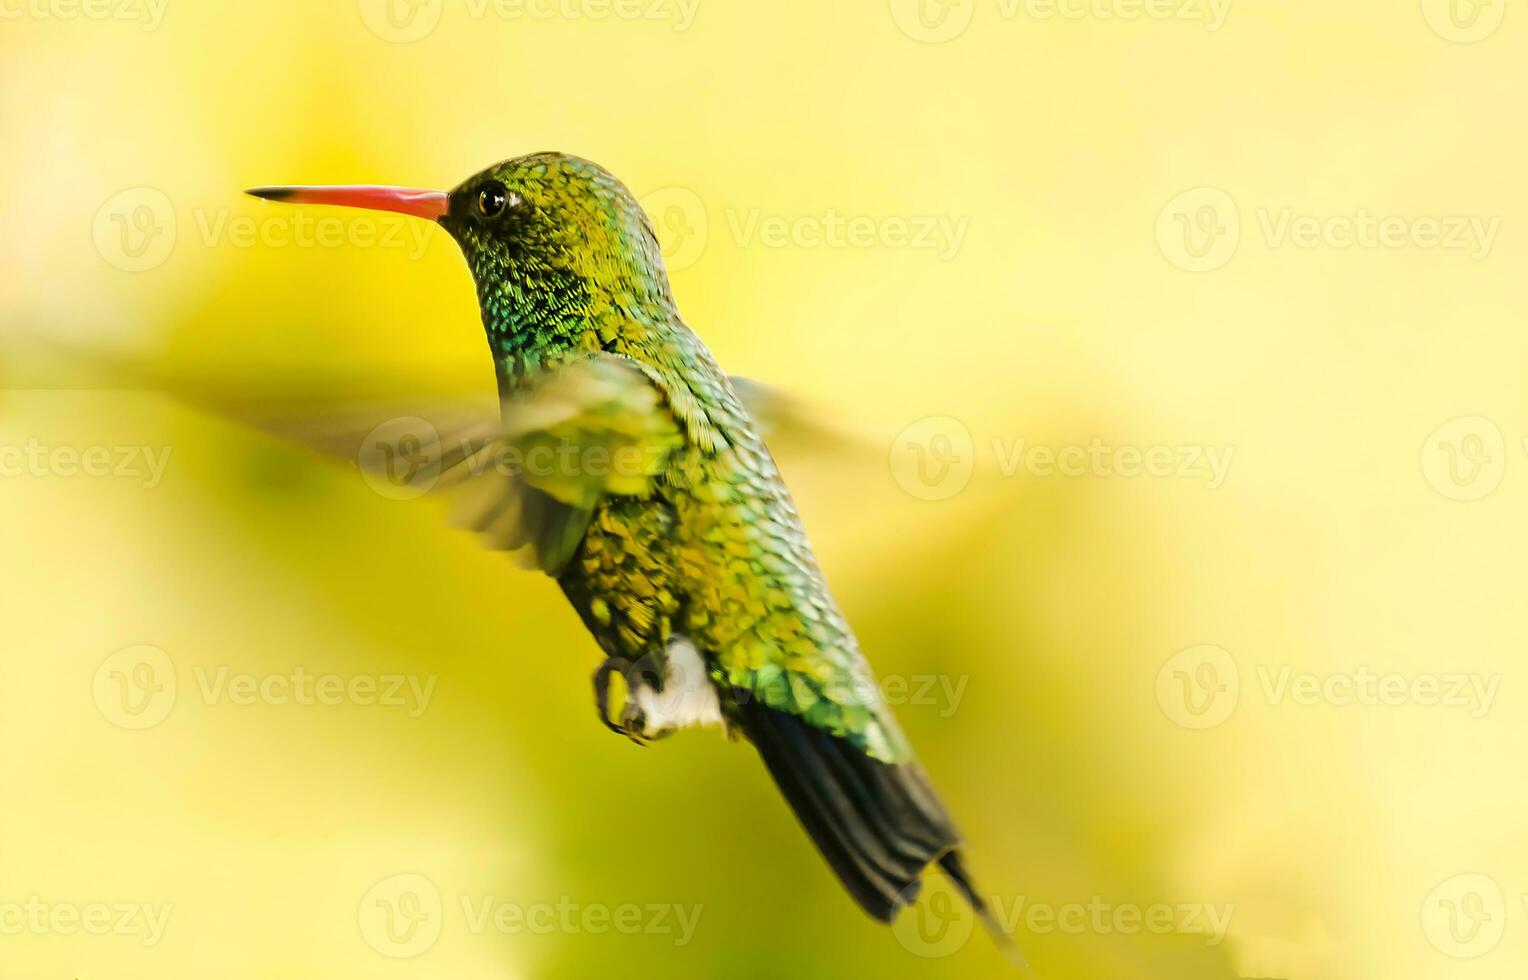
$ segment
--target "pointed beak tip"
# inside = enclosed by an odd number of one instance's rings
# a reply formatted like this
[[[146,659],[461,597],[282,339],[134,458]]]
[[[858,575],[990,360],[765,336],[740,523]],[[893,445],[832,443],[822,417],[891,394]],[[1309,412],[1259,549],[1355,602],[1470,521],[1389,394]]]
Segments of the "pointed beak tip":
[[[373,185],[294,186],[264,186],[247,189],[245,193],[257,198],[277,202],[339,206],[393,212],[434,220],[442,218],[449,211],[449,197],[446,192],[404,187]]]

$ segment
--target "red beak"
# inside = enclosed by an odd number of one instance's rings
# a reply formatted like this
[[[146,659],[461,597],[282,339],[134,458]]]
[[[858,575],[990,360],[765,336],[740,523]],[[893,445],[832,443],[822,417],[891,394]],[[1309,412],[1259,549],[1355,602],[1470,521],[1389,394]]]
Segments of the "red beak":
[[[445,192],[410,188],[373,185],[349,185],[345,186],[284,186],[252,188],[245,193],[267,200],[292,203],[323,204],[393,212],[434,220],[438,220],[447,213],[449,206],[448,196]]]

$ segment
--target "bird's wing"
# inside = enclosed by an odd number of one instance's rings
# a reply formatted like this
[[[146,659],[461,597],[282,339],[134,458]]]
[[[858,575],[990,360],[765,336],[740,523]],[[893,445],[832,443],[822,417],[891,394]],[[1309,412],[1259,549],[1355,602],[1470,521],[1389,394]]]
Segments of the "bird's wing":
[[[493,397],[432,396],[418,399],[368,395],[369,379],[343,376],[305,378],[177,373],[101,353],[69,349],[61,351],[104,383],[159,391],[186,405],[254,429],[360,470],[377,492],[396,498],[448,495],[453,522],[479,532],[488,546],[513,552],[529,566],[557,574],[578,545],[595,503],[604,495],[644,495],[680,435],[672,413],[661,405],[662,392],[632,361],[602,352],[545,373],[502,407]],[[814,420],[824,416],[778,388],[736,377],[734,387],[762,431],[794,450],[841,454],[855,439]]]
[[[465,457],[457,472],[465,470],[453,502],[453,523],[477,532],[487,546],[521,553],[529,565],[557,575],[575,551],[599,502],[608,496],[649,496],[670,455],[684,440],[674,416],[661,402],[661,393],[632,361],[611,354],[599,354],[566,364],[535,379],[504,401],[502,430],[496,439]]]
[[[375,491],[401,499],[429,495],[447,498],[450,524],[475,533],[487,547],[512,553],[522,565],[557,575],[576,551],[598,502],[609,496],[647,496],[671,451],[683,442],[677,421],[661,403],[661,393],[631,360],[603,353],[574,360],[530,379],[502,402],[496,414],[487,406],[460,401],[384,405],[301,406],[297,412],[237,410],[234,416],[256,428],[324,455],[357,466]]]

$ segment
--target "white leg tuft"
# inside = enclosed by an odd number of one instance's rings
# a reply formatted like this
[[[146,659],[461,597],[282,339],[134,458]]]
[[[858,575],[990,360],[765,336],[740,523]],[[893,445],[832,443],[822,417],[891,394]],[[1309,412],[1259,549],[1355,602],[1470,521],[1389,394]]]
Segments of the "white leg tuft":
[[[643,684],[633,694],[646,719],[645,735],[652,736],[689,726],[720,725],[724,723],[718,698],[703,657],[690,640],[676,636],[665,651],[666,661],[663,690],[658,692]]]

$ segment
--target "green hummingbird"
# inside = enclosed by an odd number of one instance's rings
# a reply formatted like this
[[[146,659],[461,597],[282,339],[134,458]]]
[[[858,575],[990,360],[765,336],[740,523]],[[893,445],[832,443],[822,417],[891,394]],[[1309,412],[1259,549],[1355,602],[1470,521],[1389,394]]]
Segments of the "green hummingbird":
[[[605,725],[641,743],[690,725],[715,724],[753,744],[797,818],[848,892],[870,916],[887,923],[917,897],[925,868],[937,862],[1012,955],[963,861],[961,837],[914,756],[828,588],[785,484],[738,389],[679,313],[653,227],[633,194],[604,168],[574,156],[546,151],[504,161],[469,178],[449,192],[373,186],[263,187],[247,192],[266,200],[382,209],[437,221],[459,245],[472,272],[496,374],[501,412],[494,430],[439,448],[431,478],[462,475],[465,523],[494,545],[554,577],[607,658],[594,673],[596,707]],[[612,718],[612,679],[624,680],[624,703]]]

